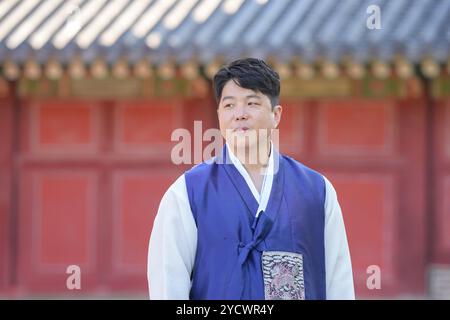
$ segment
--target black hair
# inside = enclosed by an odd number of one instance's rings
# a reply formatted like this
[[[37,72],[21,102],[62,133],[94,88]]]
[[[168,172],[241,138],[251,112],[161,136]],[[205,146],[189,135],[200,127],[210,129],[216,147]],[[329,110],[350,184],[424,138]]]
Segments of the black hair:
[[[232,80],[241,87],[255,91],[260,92],[268,97],[271,101],[272,109],[279,104],[280,84],[280,78],[277,72],[261,59],[251,58],[242,59],[236,60],[222,67],[215,75],[213,79],[213,87],[216,101],[218,105],[222,95],[223,88],[228,81]]]

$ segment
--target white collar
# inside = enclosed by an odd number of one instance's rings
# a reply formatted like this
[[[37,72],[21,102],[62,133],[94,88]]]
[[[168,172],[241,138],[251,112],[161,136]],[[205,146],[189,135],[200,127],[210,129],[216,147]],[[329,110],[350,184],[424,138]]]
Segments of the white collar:
[[[245,180],[253,195],[259,205],[257,212],[255,214],[256,217],[258,217],[261,211],[265,211],[269,200],[273,182],[274,166],[273,145],[271,141],[270,146],[270,152],[267,169],[264,175],[264,178],[261,190],[261,195],[257,190],[249,174],[238,158],[233,154],[230,147],[226,144],[227,149],[230,159],[236,168]]]

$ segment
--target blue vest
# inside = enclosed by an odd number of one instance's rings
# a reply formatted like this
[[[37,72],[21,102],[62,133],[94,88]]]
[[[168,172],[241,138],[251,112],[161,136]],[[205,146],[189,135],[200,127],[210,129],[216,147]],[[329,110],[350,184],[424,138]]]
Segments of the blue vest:
[[[325,255],[324,246],[324,222],[325,182],[321,175],[289,157],[280,154],[274,149],[274,159],[276,171],[267,208],[255,218],[258,204],[243,177],[229,159],[225,146],[221,154],[212,161],[200,164],[185,173],[185,178],[190,206],[197,226],[198,240],[190,294],[190,299],[246,299],[326,299]]]

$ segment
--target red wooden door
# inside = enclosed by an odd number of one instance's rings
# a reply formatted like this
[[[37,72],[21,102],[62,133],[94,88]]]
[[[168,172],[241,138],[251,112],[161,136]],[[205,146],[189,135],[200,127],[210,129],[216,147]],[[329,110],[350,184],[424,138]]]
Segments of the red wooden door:
[[[357,100],[336,99],[332,100],[294,102],[285,100],[280,136],[281,149],[328,177],[335,187],[343,212],[351,254],[357,297],[389,296],[407,292],[422,294],[424,290],[425,238],[425,126],[425,105],[422,101]],[[369,290],[366,284],[368,277],[367,268],[374,265],[381,269],[381,289]]]
[[[178,99],[165,100],[101,102],[89,101],[60,101],[46,100],[22,103],[20,114],[20,127],[21,141],[19,159],[20,167],[19,188],[20,192],[19,207],[19,284],[25,292],[52,292],[72,294],[85,294],[91,292],[110,292],[114,290],[147,293],[146,269],[147,246],[154,217],[161,198],[166,189],[186,167],[173,165],[170,158],[172,145],[171,134],[174,129],[188,126],[185,116],[191,109],[201,108],[206,115],[211,114],[204,101],[182,101]],[[69,291],[66,287],[66,268],[70,265],[78,265],[81,269],[81,291]]]

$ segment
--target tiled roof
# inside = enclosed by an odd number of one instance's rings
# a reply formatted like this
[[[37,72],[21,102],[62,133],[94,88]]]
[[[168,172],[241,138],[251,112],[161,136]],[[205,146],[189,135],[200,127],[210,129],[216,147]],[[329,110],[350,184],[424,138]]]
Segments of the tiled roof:
[[[123,57],[132,63],[146,57],[157,63],[169,58],[181,62],[194,58],[203,63],[209,62],[218,56],[227,59],[243,56],[273,57],[282,61],[298,56],[308,61],[321,57],[334,61],[349,55],[362,63],[374,57],[384,60],[391,60],[397,53],[405,56],[411,61],[416,62],[426,56],[443,63],[450,55],[450,1],[445,0],[118,0],[0,0],[0,61],[7,58],[20,63],[29,58],[44,62],[53,57],[64,63],[76,56],[80,56],[87,63],[100,56],[112,63]],[[370,30],[365,24],[369,16],[366,9],[371,5],[378,5],[381,11],[381,29]]]

